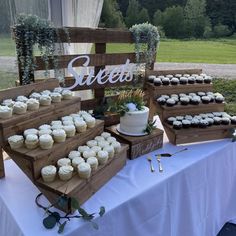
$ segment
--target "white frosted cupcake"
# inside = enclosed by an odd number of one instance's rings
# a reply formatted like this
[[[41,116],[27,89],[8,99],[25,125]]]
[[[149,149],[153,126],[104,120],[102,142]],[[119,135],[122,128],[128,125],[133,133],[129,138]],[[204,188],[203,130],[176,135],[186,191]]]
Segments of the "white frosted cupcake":
[[[82,153],[85,151],[87,151],[91,149],[87,146],[85,145],[83,146],[79,146],[78,149],[79,152]]]
[[[39,101],[40,100],[41,94],[36,92],[32,93],[29,97],[35,99]]]
[[[97,153],[97,157],[99,164],[103,165],[106,164],[107,160],[108,160],[109,156],[107,151],[100,151]]]
[[[107,143],[108,141],[110,145],[111,143],[117,141],[115,137],[109,137],[106,139]]]
[[[81,116],[77,113],[73,113],[69,115],[74,119],[79,118],[81,118]]]
[[[55,166],[51,165],[47,166],[46,166],[41,169],[41,175],[43,179],[44,182],[53,182],[55,179],[57,170]]]
[[[57,103],[61,102],[62,97],[60,93],[54,92],[50,94],[50,96],[52,100],[53,103]]]
[[[78,165],[85,162],[85,160],[81,157],[76,157],[72,159],[72,166],[75,168],[77,168]]]
[[[81,157],[81,153],[78,151],[72,150],[74,151],[72,151],[68,154],[68,158],[72,160],[76,157]]]
[[[73,117],[69,116],[65,116],[60,119],[63,121],[69,121],[67,120],[72,121],[73,121]]]
[[[0,119],[6,119],[12,117],[12,113],[13,111],[11,107],[5,106],[0,106]]]
[[[92,148],[93,146],[97,146],[98,142],[95,140],[89,140],[91,141],[87,141],[87,143],[86,143],[88,147]]]
[[[66,132],[62,129],[56,129],[55,131],[54,129],[52,133],[54,141],[58,143],[65,142],[66,138]]]
[[[2,105],[4,106],[13,107],[13,106],[15,102],[16,101],[14,101],[11,99],[5,99],[4,101],[3,99]]]
[[[26,113],[27,109],[27,107],[26,103],[22,102],[15,102],[13,106],[13,113],[16,114],[22,114]]]
[[[41,148],[44,149],[51,149],[53,145],[54,142],[52,136],[48,134],[43,134],[45,135],[41,135],[39,138],[39,143]]]
[[[51,126],[56,125],[62,125],[62,121],[58,120],[54,120],[52,121],[51,122]]]
[[[66,125],[64,126],[63,127],[64,131],[66,132],[66,136],[68,137],[72,137],[75,136],[76,130],[75,126],[73,125]]]
[[[64,88],[59,87],[55,87],[57,88],[54,88],[53,92],[58,93],[62,93],[63,89]]]
[[[39,140],[37,135],[33,134],[29,134],[26,136],[25,143],[26,148],[30,149],[34,149],[37,148],[39,144]]]
[[[39,126],[39,130],[47,129],[51,129],[51,126],[47,124],[42,124],[44,125]]]
[[[54,130],[63,129],[63,125],[58,124],[58,125],[55,124],[51,126],[51,129]]]
[[[51,135],[52,134],[52,130],[50,129],[42,129],[38,131],[38,135],[41,136],[46,134]]]
[[[89,164],[93,172],[94,171],[97,169],[98,165],[98,161],[96,157],[89,157],[86,162]]]
[[[81,121],[77,120],[75,121],[75,125],[77,132],[82,133],[80,132],[85,132],[87,128],[87,125],[85,121]]]
[[[10,136],[8,139],[8,142],[12,150],[13,149],[17,149],[23,147],[24,141],[24,137],[21,135],[12,135],[14,136]]]
[[[29,101],[26,102],[27,106],[27,110],[32,111],[37,111],[38,110],[40,105],[38,100],[34,99],[35,98],[31,98],[27,100]]]
[[[90,149],[93,150],[97,155],[98,152],[102,150],[102,148],[98,146],[94,146]]]
[[[111,134],[107,132],[104,132],[100,135],[105,139],[108,139],[106,138],[111,137]]]
[[[73,169],[74,170],[72,166],[68,165],[66,166],[62,166],[60,167],[58,172],[59,176],[59,177],[62,181],[66,181],[72,178],[73,173]]]
[[[109,142],[105,141],[100,141],[99,143],[98,141],[98,147],[99,145],[102,149],[103,148],[109,145]]]
[[[48,95],[41,95],[39,102],[41,103],[39,104],[43,106],[47,106],[51,105],[51,100],[52,100],[50,96]]]
[[[24,137],[26,137],[26,136],[31,134],[36,135],[38,135],[38,130],[34,128],[29,128],[31,129],[26,129],[24,132]]]
[[[105,141],[105,138],[101,136],[97,136],[93,139],[96,140],[97,142],[104,141]]]
[[[120,152],[121,148],[121,144],[119,142],[115,141],[116,142],[112,142],[111,145],[112,146],[114,147],[115,153],[116,153]]]
[[[64,166],[71,165],[71,160],[68,158],[62,158],[57,161],[57,166],[59,167]]]
[[[41,92],[41,95],[45,95],[50,96],[51,92],[50,90],[45,90]]]
[[[93,128],[95,126],[96,120],[94,117],[87,117],[89,118],[85,118],[85,122],[86,122],[88,128]]]
[[[17,102],[21,102],[26,103],[28,100],[29,99],[25,96],[18,96],[16,99]]]
[[[71,120],[66,120],[62,121],[62,122],[64,126],[70,125],[74,125],[74,122]]]
[[[61,94],[62,94],[62,98],[65,100],[69,100],[73,98],[74,94],[72,91],[68,90],[63,90]]]
[[[114,147],[109,145],[110,146],[105,146],[103,149],[103,151],[107,151],[108,153],[109,158],[113,158],[115,153]]]
[[[91,173],[91,168],[89,164],[87,163],[81,163],[77,168],[79,176],[84,179],[88,179],[90,177]]]
[[[83,156],[86,160],[87,159],[90,157],[96,157],[96,153],[92,150],[91,149],[83,152]]]

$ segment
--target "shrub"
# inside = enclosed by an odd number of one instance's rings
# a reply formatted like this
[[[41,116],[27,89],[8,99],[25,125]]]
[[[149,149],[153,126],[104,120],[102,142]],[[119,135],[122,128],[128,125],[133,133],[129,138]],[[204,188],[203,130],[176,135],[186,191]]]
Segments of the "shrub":
[[[206,26],[204,30],[203,37],[206,38],[210,38],[214,37],[214,34],[212,30],[212,27],[208,26]]]
[[[213,32],[214,30],[214,36],[217,37],[222,37],[229,36],[232,32],[228,26],[227,25],[219,24],[215,26]]]

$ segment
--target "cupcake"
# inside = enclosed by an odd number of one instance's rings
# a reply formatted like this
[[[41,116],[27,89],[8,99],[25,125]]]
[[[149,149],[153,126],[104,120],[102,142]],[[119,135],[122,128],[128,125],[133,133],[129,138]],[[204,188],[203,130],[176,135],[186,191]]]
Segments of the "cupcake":
[[[106,138],[111,137],[111,134],[107,132],[104,132],[100,135],[105,139],[108,139]]]
[[[41,95],[45,95],[50,96],[51,95],[51,91],[49,90],[45,90],[41,92]]]
[[[182,74],[177,74],[174,76],[178,78],[182,77]]]
[[[176,120],[179,121],[181,121],[185,118],[182,116],[176,116]]]
[[[96,154],[93,150],[89,149],[91,150],[84,151],[83,154],[84,159],[88,159],[90,157],[96,157]]]
[[[171,85],[178,85],[179,83],[179,79],[174,77],[170,80]]]
[[[47,124],[42,124],[44,125],[39,126],[39,130],[50,129],[51,129],[51,126]]]
[[[58,120],[54,120],[52,121],[51,122],[51,126],[56,125],[62,125],[62,121]]]
[[[64,126],[59,124],[57,125],[55,124],[51,126],[52,131],[53,130],[57,130],[60,129],[60,130],[64,128]]]
[[[74,125],[74,122],[69,120],[66,120],[62,121],[63,125],[66,126],[70,125]]]
[[[95,146],[91,147],[91,151],[92,149],[96,154],[96,156],[98,152],[102,150],[102,148],[98,146]]]
[[[175,117],[170,117],[167,119],[167,123],[171,125],[173,125],[173,122],[177,120],[176,119]]]
[[[195,82],[195,78],[191,76],[189,77],[188,78],[188,83],[190,84],[194,84]]]
[[[27,110],[32,111],[37,111],[39,109],[39,105],[40,105],[38,100],[33,98],[29,98],[31,99],[28,99],[27,103],[26,101],[27,106]]]
[[[71,160],[68,158],[62,158],[57,161],[57,166],[59,167],[64,166],[71,165]]]
[[[69,121],[67,120],[72,121],[73,121],[73,117],[69,116],[64,116],[60,119],[63,121]]]
[[[214,118],[214,115],[211,113],[206,113],[207,117],[210,118]]]
[[[65,166],[62,166],[60,167],[58,172],[60,180],[65,181],[70,180],[72,178],[73,172],[73,167],[69,165]]]
[[[189,93],[188,95],[192,97],[197,96],[197,94],[195,93]]]
[[[26,113],[27,109],[27,107],[26,103],[22,102],[15,102],[13,106],[13,113],[16,114],[22,114]]]
[[[233,116],[229,119],[231,119],[231,124],[235,125],[236,123],[236,116]]]
[[[80,121],[76,120],[75,122],[75,126],[78,133],[81,133],[86,131],[87,129],[87,125],[85,121]]]
[[[155,78],[157,77],[153,75],[149,75],[151,76],[148,76],[148,82],[153,83]]]
[[[97,142],[104,141],[105,141],[105,138],[101,136],[97,136],[93,139],[96,140]]]
[[[210,126],[214,124],[214,120],[211,118],[206,118],[207,121],[209,125]]]
[[[166,99],[161,96],[161,97],[158,98],[157,101],[160,105],[165,105],[166,103]]]
[[[94,117],[87,117],[86,119],[85,117],[85,121],[86,123],[88,128],[93,128],[95,126],[96,122],[96,121]]]
[[[214,125],[220,125],[222,121],[220,117],[215,117],[213,118],[214,122]]]
[[[16,99],[17,102],[21,102],[26,103],[28,100],[28,98],[24,96],[18,96]]]
[[[77,168],[79,164],[83,163],[86,161],[81,157],[76,157],[72,159],[72,166],[76,169]]]
[[[196,79],[196,83],[199,83],[200,84],[204,82],[204,80],[202,76],[197,76]]]
[[[155,78],[153,83],[154,83],[155,86],[160,86],[162,83],[160,78]]]
[[[85,146],[79,146],[78,149],[79,152],[82,153],[85,151],[87,151],[91,149],[89,147],[84,145]]]
[[[191,121],[191,126],[196,128],[197,127],[199,126],[199,120],[195,118],[194,117]]]
[[[114,142],[113,143],[112,141],[111,146],[113,146],[115,153],[119,153],[121,149],[121,145],[120,142],[116,141]]]
[[[178,130],[182,128],[182,122],[180,121],[174,121],[173,124],[173,128]]]
[[[89,157],[86,162],[90,165],[92,171],[95,171],[98,167],[98,161],[96,157]]]
[[[32,93],[29,97],[29,98],[35,99],[39,101],[41,96],[41,94],[36,92]]]
[[[55,179],[57,170],[55,166],[51,165],[50,165],[43,167],[41,170],[41,175],[44,182],[53,182]]]
[[[224,117],[221,118],[221,123],[224,125],[229,125],[231,121],[230,118]]]
[[[61,102],[62,96],[60,93],[54,92],[50,94],[50,95],[52,102],[53,103],[57,103]]]
[[[38,134],[39,131],[37,129],[33,128],[29,129],[26,129],[24,132],[24,137],[26,137],[28,135],[33,135],[31,134],[35,135],[39,135]]]
[[[106,164],[107,161],[109,156],[107,151],[102,151],[104,150],[100,151],[97,153],[97,157],[99,164],[103,165]]]
[[[0,106],[0,119],[7,119],[11,117],[12,117],[12,113],[13,111],[11,107],[5,106]]]
[[[38,131],[38,135],[39,137],[46,134],[51,135],[52,134],[52,130],[50,129],[42,129]]]
[[[25,143],[26,148],[30,149],[34,149],[38,147],[39,141],[38,136],[34,134],[30,134],[26,136]]]
[[[187,84],[188,80],[186,77],[180,77],[179,81],[180,83],[181,84],[185,84],[183,85]]]
[[[76,157],[81,157],[81,153],[78,151],[72,150],[74,151],[72,151],[68,154],[68,158],[72,160]]]
[[[184,119],[189,120],[191,121],[193,118],[191,115],[186,115],[184,118]]]
[[[110,144],[113,142],[117,141],[115,137],[109,137],[105,140]]]
[[[106,145],[103,149],[104,152],[105,150],[108,154],[108,158],[113,158],[115,153],[114,148],[113,146],[109,145],[107,147]]]
[[[198,96],[193,96],[192,98],[191,96],[190,103],[193,105],[197,105],[201,102],[201,98]]]
[[[215,97],[215,102],[218,103],[223,103],[224,99],[224,97],[219,95]]]
[[[198,115],[202,118],[200,119],[205,119],[209,117],[204,113],[202,113]]]
[[[98,147],[99,145],[102,149],[103,148],[108,145],[109,145],[109,142],[105,141],[101,141],[99,142],[98,143]]]
[[[212,82],[212,77],[210,76],[205,76],[204,79],[204,83],[209,84]]]
[[[66,137],[71,137],[75,136],[76,130],[75,126],[73,125],[67,125],[63,126],[63,128],[66,134]]]
[[[65,142],[66,138],[66,132],[62,129],[56,129],[55,131],[54,129],[52,133],[54,141],[58,143]]]
[[[165,85],[165,86],[170,84],[170,79],[166,77],[162,79],[162,84]]]
[[[16,101],[14,101],[11,99],[7,99],[3,100],[2,104],[3,106],[7,106],[12,108],[15,102]]]
[[[86,163],[81,163],[77,168],[79,177],[83,179],[88,179],[90,177],[91,173],[91,169],[90,164]]]
[[[47,106],[51,105],[51,97],[48,95],[41,95],[39,102],[41,103],[39,104],[43,106]]]
[[[173,98],[169,98],[168,100],[167,98],[166,105],[169,106],[174,106],[176,103],[174,99]]]
[[[169,74],[165,76],[167,77],[165,78],[169,78],[170,79],[174,77],[174,76]]]
[[[201,119],[199,122],[199,127],[202,128],[206,128],[209,124],[207,120],[205,119]]]
[[[93,146],[97,146],[98,142],[95,140],[88,140],[90,141],[86,141],[88,142],[86,143],[88,147],[92,148]]]
[[[213,112],[213,115],[217,117],[221,117],[222,116],[221,112]]]
[[[191,76],[188,74],[184,74],[183,77],[187,77],[187,78]]]
[[[41,148],[44,149],[51,149],[53,145],[54,142],[52,136],[48,134],[43,134],[45,135],[41,135],[39,138],[39,143]]]
[[[206,93],[204,92],[198,92],[197,95],[201,97],[204,96],[206,96]]]
[[[14,136],[10,136],[8,139],[8,142],[12,150],[13,149],[17,149],[23,147],[24,141],[24,137],[21,135],[12,135]]]
[[[203,104],[209,104],[211,99],[210,98],[209,96],[202,96],[202,98],[201,99]]]
[[[55,87],[57,88],[54,88],[53,92],[56,93],[62,93],[63,89],[64,88],[59,87]]]
[[[72,91],[68,90],[63,90],[61,94],[62,94],[62,98],[65,100],[69,100],[73,98],[74,94]]]
[[[181,105],[188,105],[190,101],[190,100],[187,96],[185,97],[181,97],[180,100]]]

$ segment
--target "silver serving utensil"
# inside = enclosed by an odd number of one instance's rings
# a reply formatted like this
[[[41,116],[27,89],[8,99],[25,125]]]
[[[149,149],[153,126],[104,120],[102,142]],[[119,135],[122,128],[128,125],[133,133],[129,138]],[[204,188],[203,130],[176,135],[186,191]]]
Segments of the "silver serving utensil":
[[[147,159],[150,164],[150,166],[151,172],[155,172],[154,166],[153,166],[151,157],[147,157]]]
[[[163,168],[161,162],[161,155],[155,155],[157,156],[157,160],[159,168],[159,172],[163,172]]]
[[[178,153],[185,151],[189,150],[187,149],[189,148],[186,148],[182,149],[171,154],[169,153],[156,154],[156,156],[160,155],[162,157],[172,157],[172,156],[177,154]]]

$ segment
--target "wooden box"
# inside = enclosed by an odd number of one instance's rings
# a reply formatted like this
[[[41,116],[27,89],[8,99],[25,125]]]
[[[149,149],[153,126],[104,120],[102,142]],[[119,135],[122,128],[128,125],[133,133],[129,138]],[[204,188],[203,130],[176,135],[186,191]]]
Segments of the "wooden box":
[[[163,130],[157,129],[154,130],[151,134],[143,136],[138,137],[134,137],[125,135],[119,133],[116,128],[117,127],[115,124],[114,126],[108,127],[105,129],[109,132],[119,140],[122,142],[127,143],[129,146],[129,155],[128,155],[130,159],[134,159],[140,156],[148,153],[154,150],[161,148],[163,145]]]

